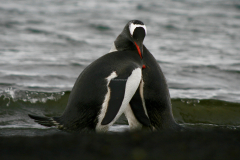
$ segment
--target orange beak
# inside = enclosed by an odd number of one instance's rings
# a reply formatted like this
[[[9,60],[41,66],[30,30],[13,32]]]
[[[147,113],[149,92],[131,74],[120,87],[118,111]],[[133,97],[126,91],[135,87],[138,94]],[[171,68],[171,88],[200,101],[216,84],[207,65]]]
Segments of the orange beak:
[[[139,45],[135,42],[134,42],[136,47],[138,51],[139,56],[140,54],[140,56],[142,60],[142,55]]]

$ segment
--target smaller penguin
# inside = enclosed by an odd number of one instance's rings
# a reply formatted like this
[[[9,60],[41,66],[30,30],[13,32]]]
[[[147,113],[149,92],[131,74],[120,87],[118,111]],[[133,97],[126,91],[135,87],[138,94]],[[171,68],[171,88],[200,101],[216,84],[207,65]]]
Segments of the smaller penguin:
[[[143,44],[137,45],[128,38],[126,37],[134,37],[135,32],[137,33],[144,28],[145,34],[147,34],[147,30],[143,22],[135,20],[128,23],[128,27],[131,31],[124,30],[115,40],[110,52],[119,51],[124,51],[128,50],[132,48],[136,45],[137,49],[139,45],[139,52],[141,52],[142,62],[142,78],[141,82],[137,91],[131,100],[129,104],[130,105],[124,113],[132,130],[146,128],[146,126],[160,131],[165,129],[169,129],[173,130],[178,131],[183,128],[175,122],[172,112],[171,100],[166,80],[160,66],[154,57],[149,51]]]
[[[125,50],[112,52],[105,55],[93,62],[82,71],[75,83],[68,100],[67,106],[61,117],[44,117],[33,115],[28,116],[36,121],[35,122],[48,127],[55,126],[59,129],[71,132],[106,132],[109,128],[121,115],[129,110],[129,103],[141,84],[142,80],[142,64],[143,42],[146,35],[146,27],[139,21],[131,21],[125,26],[120,38],[124,44],[125,39],[128,39]],[[145,110],[141,106],[139,110],[140,115],[139,118],[143,121],[143,125],[150,126],[150,121],[147,116]],[[137,26],[141,25],[141,27]]]

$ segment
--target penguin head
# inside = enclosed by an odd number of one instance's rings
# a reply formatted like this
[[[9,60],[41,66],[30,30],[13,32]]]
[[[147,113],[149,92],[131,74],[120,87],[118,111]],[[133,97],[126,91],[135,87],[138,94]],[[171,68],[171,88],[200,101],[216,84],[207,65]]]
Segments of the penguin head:
[[[143,41],[145,37],[147,34],[147,29],[143,22],[142,22],[138,20],[132,20],[127,23],[122,32],[115,41],[115,46],[117,50],[124,50],[128,49],[133,50],[137,50],[140,57],[143,58]]]

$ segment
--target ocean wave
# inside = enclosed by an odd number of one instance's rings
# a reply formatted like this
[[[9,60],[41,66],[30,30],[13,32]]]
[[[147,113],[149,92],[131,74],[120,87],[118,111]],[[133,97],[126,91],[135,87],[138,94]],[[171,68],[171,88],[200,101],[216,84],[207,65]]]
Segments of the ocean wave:
[[[183,123],[202,123],[206,124],[227,125],[232,125],[236,126],[240,125],[240,116],[239,118],[240,110],[240,103],[235,103],[218,100],[208,99],[203,100],[205,99],[200,100],[196,99],[172,99],[173,111],[174,116],[178,122]]]
[[[37,34],[43,34],[48,35],[53,34],[49,31],[43,30],[42,29],[32,28],[26,28],[25,30],[30,33]]]
[[[14,105],[19,103],[17,102],[29,102],[33,104],[38,103],[47,103],[48,100],[57,101],[62,98],[62,99],[66,99],[64,97],[65,93],[69,96],[69,92],[55,92],[50,93],[46,92],[28,91],[19,90],[11,88],[7,88],[9,89],[1,90],[0,91],[0,102],[1,106],[4,106],[4,104],[9,107],[11,106],[13,107],[17,107]]]
[[[68,98],[70,94],[70,91],[60,92],[54,92],[50,93],[46,92],[26,91],[17,90],[9,89],[10,90],[0,91],[0,112],[2,119],[6,118],[6,120],[10,117],[9,113],[12,112],[12,117],[19,114],[23,114],[26,116],[20,117],[28,119],[27,114],[36,114],[52,116],[58,116],[62,114],[67,104]],[[187,123],[201,123],[205,124],[228,125],[233,125],[235,126],[240,125],[240,103],[226,102],[226,101],[210,99],[172,99],[173,114],[177,122],[182,124]]]
[[[59,75],[61,74],[56,75],[44,74],[41,75],[33,73],[16,72],[14,72],[8,71],[4,73],[4,76],[1,76],[1,79],[13,79],[11,80],[17,79],[26,80],[33,79],[37,81],[37,80],[46,79],[46,80],[49,79],[53,79],[66,80],[70,78],[74,78],[77,76],[73,77],[68,77],[65,75]],[[3,72],[0,72],[1,73],[3,74]]]
[[[0,22],[0,27],[9,28],[7,29],[15,27],[17,25],[23,24],[22,23],[18,21],[14,21],[12,20],[10,21],[4,21]]]
[[[23,88],[31,90],[35,89],[36,90],[47,91],[51,89],[59,91],[63,90],[70,89],[72,88],[75,80],[76,80],[77,76],[74,77],[62,75],[37,75],[29,74],[25,73],[25,75],[17,74],[9,74],[9,73],[6,75],[1,75],[0,77],[2,82],[0,84],[1,87],[6,89],[7,88],[11,87],[12,88],[16,88],[20,89]]]
[[[180,29],[176,26],[177,25],[172,24],[167,24],[163,26],[164,28],[171,31],[176,31]]]
[[[37,124],[29,124],[15,125],[14,124],[10,125],[0,125],[0,129],[50,129],[47,127],[45,127],[36,123]]]
[[[91,24],[89,25],[92,29],[93,28],[100,31],[106,31],[111,30],[111,27],[107,25],[99,24]]]
[[[1,8],[0,6],[0,11],[4,13],[2,14],[6,14],[17,15],[19,15],[17,16],[25,14],[27,12],[22,9],[16,7],[16,8],[12,6],[7,6],[9,7],[3,6]]]
[[[86,45],[89,44],[85,41],[81,39],[81,40],[76,38],[78,37],[73,37],[73,36],[61,33],[56,33],[55,31],[49,30],[49,31],[44,29],[38,28],[28,27],[24,30],[31,34],[42,34],[48,36],[53,36],[53,38],[62,39],[66,41],[68,43],[74,45]]]

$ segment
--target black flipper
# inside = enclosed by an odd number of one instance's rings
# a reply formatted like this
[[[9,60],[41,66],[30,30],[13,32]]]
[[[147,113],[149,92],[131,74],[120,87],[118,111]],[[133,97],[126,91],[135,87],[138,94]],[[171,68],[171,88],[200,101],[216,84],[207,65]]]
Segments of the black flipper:
[[[58,124],[53,118],[49,117],[45,117],[39,116],[28,114],[29,117],[33,119],[34,119],[34,121],[40,124],[48,127],[57,126],[58,126]]]
[[[136,92],[130,102],[130,105],[133,112],[136,118],[139,122],[145,126],[151,126],[151,124],[149,119],[145,113],[145,111],[142,103],[142,99],[141,99],[139,87],[138,88]]]
[[[114,119],[118,112],[122,104],[123,98],[124,100],[125,90],[127,79],[118,79],[114,78],[116,79],[112,79],[109,84],[110,92],[110,98],[107,110],[105,116],[102,121],[101,124],[102,125],[106,125],[108,124]]]

